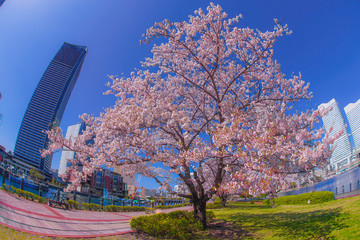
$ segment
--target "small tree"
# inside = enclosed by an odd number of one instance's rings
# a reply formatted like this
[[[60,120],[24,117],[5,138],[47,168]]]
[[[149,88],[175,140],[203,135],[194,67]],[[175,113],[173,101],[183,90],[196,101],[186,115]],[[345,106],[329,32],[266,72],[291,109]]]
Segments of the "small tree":
[[[32,168],[31,168],[29,172],[30,177],[36,181],[41,181],[45,180],[46,177],[43,175],[45,174],[43,174],[36,169]]]
[[[254,195],[287,188],[289,181],[300,175],[304,180],[317,166],[323,166],[331,153],[327,145],[335,140],[326,136],[321,143],[324,129],[314,130],[314,124],[325,114],[324,110],[309,111],[301,114],[294,113],[291,109],[298,100],[311,98],[312,94],[308,91],[309,85],[301,80],[301,75],[288,78],[281,72],[280,66],[273,58],[273,46],[279,36],[290,33],[286,25],[280,25],[276,19],[274,30],[265,32],[238,27],[240,16],[230,19],[220,6],[212,4],[207,8],[207,14],[201,8],[186,22],[171,22],[167,20],[156,24],[147,30],[144,43],[152,42],[159,38],[165,40],[152,48],[153,56],[142,62],[143,69],[133,72],[129,78],[111,76],[112,83],[107,83],[111,89],[106,93],[118,96],[118,101],[98,117],[94,117],[84,114],[81,118],[86,124],[87,128],[74,142],[63,138],[60,128],[49,131],[48,136],[52,143],[42,155],[51,154],[56,148],[65,147],[76,153],[72,166],[63,177],[70,179],[72,183],[67,190],[73,189],[95,169],[105,165],[109,167],[120,166],[154,179],[164,189],[171,191],[170,183],[175,173],[187,187],[190,194],[177,194],[193,200],[194,216],[206,228],[206,203],[218,190],[222,185],[228,184],[227,192],[248,187],[248,193]],[[226,183],[223,178],[229,173],[230,178]],[[78,168],[77,162],[81,162],[82,167]]]

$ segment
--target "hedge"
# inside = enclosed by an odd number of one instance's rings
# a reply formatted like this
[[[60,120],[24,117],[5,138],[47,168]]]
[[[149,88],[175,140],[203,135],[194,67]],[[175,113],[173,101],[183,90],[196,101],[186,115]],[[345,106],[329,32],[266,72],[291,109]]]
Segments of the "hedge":
[[[309,199],[310,200],[310,204],[317,204],[327,202],[333,200],[334,200],[334,193],[329,191],[317,191],[319,192],[303,193],[305,194],[285,196],[276,198],[275,197],[274,201],[276,205],[304,205],[308,204]],[[263,203],[268,205],[269,200],[264,200]]]
[[[207,209],[217,209],[221,208],[221,203],[215,202],[213,203],[207,203],[206,206]]]
[[[80,209],[80,205],[79,202],[78,202],[74,200],[69,200],[65,201],[67,202],[70,209]]]
[[[122,206],[108,205],[103,207],[104,211],[111,212],[137,212],[144,211],[148,208],[145,207],[133,206]]]
[[[193,211],[188,212],[184,211],[175,211],[165,214],[166,213],[161,213],[148,216],[142,216],[132,219],[130,223],[131,228],[141,233],[145,233],[152,236],[157,237],[181,239],[191,239],[192,233],[196,231],[201,230],[202,225],[194,219],[194,215]],[[207,220],[211,222],[214,217],[214,212],[207,212]]]
[[[30,199],[32,201],[36,200],[37,201],[40,203],[43,203],[47,201],[47,199],[30,192],[23,190],[22,190],[19,188],[15,188],[15,187],[4,184],[3,185],[3,189],[6,191],[10,192],[14,194],[16,194],[20,197],[27,198],[25,199]]]
[[[189,206],[190,204],[191,203],[187,202],[183,204],[170,205],[162,206],[155,206],[156,209],[165,209],[174,208],[186,206]]]

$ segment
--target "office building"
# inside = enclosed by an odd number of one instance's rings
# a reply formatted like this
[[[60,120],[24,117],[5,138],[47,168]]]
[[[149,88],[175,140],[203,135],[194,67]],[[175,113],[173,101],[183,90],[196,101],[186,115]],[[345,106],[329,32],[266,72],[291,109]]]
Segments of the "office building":
[[[75,158],[75,152],[67,150],[68,149],[64,148],[62,150],[59,167],[58,174],[61,174],[65,172],[66,170],[66,168],[71,166],[71,163],[68,161]],[[67,130],[65,138],[73,140],[76,137],[84,130],[85,130],[85,124],[83,123],[77,123],[79,124],[72,125],[67,128]]]
[[[127,189],[127,192],[129,196],[134,195],[132,194],[136,193],[137,189],[135,181],[135,173],[132,173],[125,170],[127,168],[123,168],[122,166],[115,166],[114,168],[114,172],[119,174],[123,177],[123,181],[126,185]]]
[[[52,160],[52,155],[42,159],[40,151],[48,147],[48,140],[45,131],[55,127],[59,126],[66,106],[74,86],[79,76],[87,51],[87,47],[74,45],[65,42],[47,68],[35,90],[24,115],[17,138],[14,151],[14,156],[25,163],[29,164],[34,168],[39,170],[47,175],[47,177],[51,177],[50,171]]]
[[[350,126],[351,132],[352,138],[353,136],[354,146],[354,153],[355,159],[359,159],[360,157],[360,98],[357,102],[348,104],[344,109]]]
[[[321,109],[325,108],[326,109],[332,107],[332,109],[327,115],[322,118],[324,125],[325,129],[328,130],[333,126],[333,130],[329,135],[335,135],[339,131],[343,131],[342,135],[337,139],[331,147],[335,147],[330,159],[330,166],[332,170],[338,169],[350,163],[352,156],[352,150],[350,141],[343,115],[340,110],[338,103],[333,98],[330,102],[321,104],[318,108]]]

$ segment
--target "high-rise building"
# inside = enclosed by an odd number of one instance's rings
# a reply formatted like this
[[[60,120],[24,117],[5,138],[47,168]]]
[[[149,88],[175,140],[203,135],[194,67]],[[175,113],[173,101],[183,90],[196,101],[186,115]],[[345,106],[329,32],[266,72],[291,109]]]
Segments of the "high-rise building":
[[[339,131],[343,131],[342,135],[335,141],[332,147],[336,146],[331,156],[330,165],[332,169],[337,169],[342,167],[350,163],[352,155],[352,150],[350,141],[343,115],[340,110],[338,103],[333,98],[330,102],[321,104],[318,108],[320,109],[324,108],[327,109],[331,107],[333,108],[327,115],[322,118],[324,125],[325,129],[328,130],[333,126],[333,130],[329,135],[335,135]]]
[[[68,161],[75,158],[75,152],[68,150],[65,148],[62,149],[62,150],[59,167],[58,174],[61,174],[65,172],[67,167],[70,167],[71,165],[72,164]],[[67,130],[65,138],[73,141],[74,138],[78,136],[84,129],[85,131],[85,124],[83,123],[77,123],[79,124],[72,125],[67,128]]]
[[[23,162],[29,164],[33,167],[43,172],[49,176],[52,160],[52,155],[42,159],[40,151],[48,147],[48,140],[45,131],[55,127],[59,126],[66,106],[74,86],[79,76],[87,51],[87,47],[64,43],[47,68],[35,90],[27,108],[22,122],[20,128],[17,138],[14,151],[14,156]]]
[[[5,1],[6,0],[0,0],[0,8],[2,6]]]
[[[354,143],[354,152],[356,156],[356,158],[359,158],[360,150],[360,98],[358,101],[354,103],[350,103],[344,108],[350,127]]]

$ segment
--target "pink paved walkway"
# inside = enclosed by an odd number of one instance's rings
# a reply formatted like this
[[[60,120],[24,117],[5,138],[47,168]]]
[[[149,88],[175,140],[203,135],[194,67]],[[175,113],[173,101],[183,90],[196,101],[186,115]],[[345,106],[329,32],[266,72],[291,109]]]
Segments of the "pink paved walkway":
[[[95,237],[117,235],[132,232],[129,221],[134,217],[144,215],[144,212],[126,212],[122,213],[100,212],[77,210],[67,210],[56,208],[52,208],[46,205],[24,199],[0,190],[0,224],[21,231],[44,236],[57,237],[70,237],[74,238]],[[189,206],[184,208],[170,209],[166,210],[166,212],[174,210],[188,210]]]

